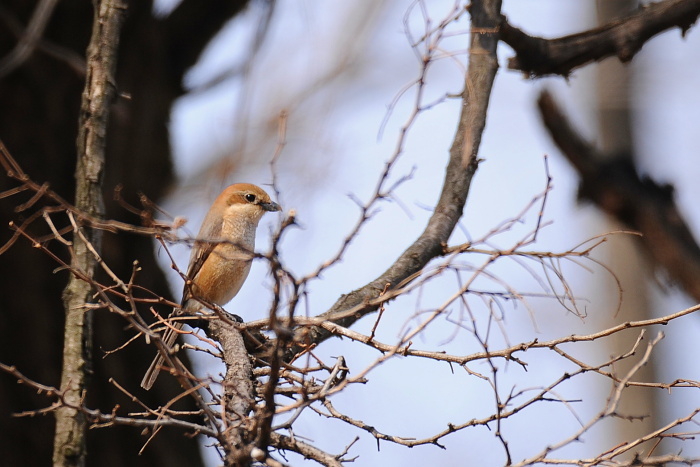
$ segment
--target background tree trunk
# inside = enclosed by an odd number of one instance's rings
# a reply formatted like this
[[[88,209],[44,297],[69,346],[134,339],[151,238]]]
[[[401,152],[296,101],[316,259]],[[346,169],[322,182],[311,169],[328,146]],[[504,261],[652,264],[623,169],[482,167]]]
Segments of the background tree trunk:
[[[204,47],[226,22],[244,7],[247,1],[184,1],[165,19],[152,16],[152,2],[130,2],[122,34],[117,73],[117,101],[113,106],[107,138],[105,183],[106,217],[139,224],[139,218],[127,213],[113,201],[113,188],[121,183],[125,200],[138,206],[139,191],[158,202],[172,182],[172,166],[167,125],[173,101],[184,93],[182,76],[196,61]],[[80,96],[84,85],[84,58],[92,27],[92,2],[72,0],[58,2],[39,46],[21,66],[0,79],[0,138],[32,179],[48,182],[65,200],[74,198],[74,177]],[[0,260],[0,334],[0,359],[25,371],[28,376],[51,385],[59,386],[63,337],[62,291],[69,277],[66,272],[51,273],[57,265],[44,254],[19,241]],[[103,359],[103,352],[123,344],[129,334],[119,317],[97,312],[95,318],[93,383],[88,387],[89,405],[110,411],[117,403],[125,411],[138,409],[107,382],[107,374],[135,392],[154,351],[141,341]],[[6,465],[46,465],[50,463],[54,417],[13,418],[10,414],[47,405],[45,397],[27,390],[4,373],[0,377],[0,448]],[[88,464],[104,466],[143,465],[202,465],[196,440],[173,430],[163,430],[138,457],[137,449],[124,449],[146,441],[137,428],[114,427],[88,431]],[[142,266],[141,285],[164,296],[171,296],[164,276],[156,263],[151,239],[126,235],[104,235],[103,257],[121,277],[129,277],[134,259]],[[6,0],[0,8],[0,58],[12,51],[29,21],[37,2]],[[165,378],[150,392],[138,392],[139,398],[154,406],[179,392],[175,381]],[[5,222],[22,219],[13,202],[0,201],[0,218]],[[0,230],[0,241],[4,243],[12,233],[6,229]],[[0,190],[8,189],[8,179],[0,178]],[[180,409],[191,408],[189,402],[180,404]],[[48,53],[48,46],[60,53]]]
[[[634,149],[633,112],[632,108],[633,92],[632,86],[634,67],[629,63],[621,63],[615,56],[599,63],[596,72],[596,113],[600,138],[597,145],[608,158],[618,160],[625,159],[630,166],[634,166],[633,154],[638,154]],[[640,250],[638,237],[619,235],[610,237],[610,247],[606,250],[609,256],[603,261],[615,271],[622,287],[623,299],[620,310],[614,315],[598,317],[605,327],[632,320],[643,320],[652,318],[647,285],[650,279],[649,264]],[[622,397],[619,408],[621,415],[648,416],[633,423],[621,418],[617,420],[609,435],[619,441],[635,439],[650,431],[655,424],[655,400],[653,392],[638,388],[628,388]],[[599,25],[607,24],[619,18],[627,16],[638,7],[638,0],[597,0],[597,17]],[[638,337],[637,333],[618,333],[615,339],[610,339],[609,355],[620,355],[630,351]],[[653,359],[635,376],[644,381],[654,381]],[[614,310],[618,301],[619,289],[608,286],[610,309]],[[614,370],[623,376],[637,360],[621,362]],[[608,217],[609,227],[603,230],[612,231],[627,228],[614,219]]]

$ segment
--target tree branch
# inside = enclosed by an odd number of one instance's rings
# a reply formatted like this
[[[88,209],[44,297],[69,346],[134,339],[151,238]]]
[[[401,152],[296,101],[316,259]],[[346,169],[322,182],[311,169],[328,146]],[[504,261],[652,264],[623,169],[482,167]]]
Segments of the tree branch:
[[[0,60],[0,78],[4,77],[19,67],[30,57],[34,50],[40,42],[45,29],[53,13],[55,7],[58,2],[57,0],[41,0],[37,5],[34,10],[30,21],[15,47],[12,51]]]
[[[288,450],[296,452],[304,456],[305,458],[314,460],[320,464],[329,467],[342,467],[342,462],[338,458],[327,453],[309,444],[305,443],[294,437],[285,436],[275,432],[271,432],[271,440],[276,447],[281,450]]]
[[[500,31],[500,39],[516,51],[516,56],[509,59],[508,69],[520,70],[531,76],[559,75],[567,76],[577,67],[615,55],[623,62],[629,62],[650,38],[672,27],[679,27],[683,35],[695,23],[700,12],[700,0],[669,0],[661,2],[648,4],[626,18],[580,33],[554,39],[546,39],[530,35],[511,25],[503,16]]]
[[[700,300],[700,249],[673,200],[673,187],[666,185],[662,186],[647,178],[640,178],[635,169],[628,161],[633,158],[619,159],[604,158],[600,152],[580,137],[548,92],[543,92],[538,99],[538,105],[545,126],[556,144],[580,175],[581,179],[579,194],[582,198],[592,201],[602,210],[630,227],[642,233],[641,241],[650,257],[681,285],[686,292],[696,300]]]
[[[208,330],[212,338],[216,339],[223,347],[223,359],[226,365],[226,373],[222,383],[223,389],[223,421],[225,425],[224,435],[227,441],[223,446],[226,453],[226,466],[249,465],[251,457],[251,448],[250,439],[246,439],[246,434],[251,433],[251,422],[248,416],[254,406],[254,393],[252,373],[252,366],[240,331],[232,324],[220,319],[209,320]]]

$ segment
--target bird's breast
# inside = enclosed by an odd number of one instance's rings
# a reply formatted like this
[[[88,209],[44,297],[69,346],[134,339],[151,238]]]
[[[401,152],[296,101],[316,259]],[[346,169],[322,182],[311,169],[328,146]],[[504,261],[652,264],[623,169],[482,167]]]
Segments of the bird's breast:
[[[248,275],[253,257],[250,253],[230,245],[219,245],[212,251],[194,280],[195,294],[207,300],[222,306],[229,302],[238,292]]]
[[[225,221],[222,227],[221,237],[225,241],[217,245],[210,253],[193,282],[195,294],[206,300],[222,306],[229,302],[239,291],[248,275],[251,265],[255,244],[255,225],[249,226],[244,223]]]

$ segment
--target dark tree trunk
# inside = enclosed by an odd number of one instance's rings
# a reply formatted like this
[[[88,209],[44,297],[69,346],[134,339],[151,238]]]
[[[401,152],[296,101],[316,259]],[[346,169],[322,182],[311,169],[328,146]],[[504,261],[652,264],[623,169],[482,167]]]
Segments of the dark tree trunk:
[[[246,1],[209,1],[185,0],[168,18],[153,18],[150,1],[131,2],[123,30],[117,73],[117,91],[121,94],[113,108],[108,134],[105,197],[107,217],[137,223],[140,219],[127,213],[112,200],[113,188],[121,183],[125,200],[138,206],[138,191],[158,202],[172,182],[172,166],[167,125],[173,101],[183,94],[182,77],[214,34],[245,5]],[[84,77],[73,65],[40,49],[14,71],[0,79],[0,137],[27,173],[36,181],[47,182],[66,199],[73,199],[78,114]],[[60,379],[63,320],[61,293],[67,281],[67,272],[53,272],[57,264],[22,240],[0,258],[0,362],[13,365],[36,381],[58,386]],[[121,318],[100,312],[95,315],[94,374],[89,389],[88,405],[108,411],[118,404],[124,412],[139,409],[106,381],[111,376],[152,406],[162,404],[179,391],[174,381],[164,377],[151,392],[140,391],[139,382],[155,352],[141,340],[104,359],[103,351],[120,346],[130,335]],[[4,373],[0,377],[0,451],[5,465],[49,465],[52,454],[53,416],[14,418],[10,414],[47,406],[46,398],[18,384]],[[146,439],[137,428],[122,427],[88,431],[88,464],[104,466],[143,465],[202,465],[196,441],[175,430],[163,430],[138,457],[138,451]],[[128,279],[135,259],[142,267],[139,284],[166,297],[170,295],[165,278],[156,263],[151,239],[123,234],[104,234],[103,257],[121,278]],[[43,37],[45,41],[83,59],[92,25],[92,2],[66,0],[59,2]],[[0,60],[17,44],[17,36],[27,24],[36,4],[23,0],[5,0],[0,9]],[[17,200],[0,200],[0,242],[4,243],[11,235],[6,222],[22,220],[22,213],[13,212]],[[0,192],[14,185],[0,175]]]

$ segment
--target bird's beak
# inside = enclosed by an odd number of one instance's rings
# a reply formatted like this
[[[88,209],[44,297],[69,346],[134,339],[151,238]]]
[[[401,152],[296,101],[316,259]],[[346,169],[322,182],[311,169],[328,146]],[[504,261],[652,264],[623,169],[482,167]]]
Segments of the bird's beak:
[[[281,211],[281,209],[280,205],[274,202],[270,201],[269,203],[261,203],[260,205],[265,211],[272,212]]]

